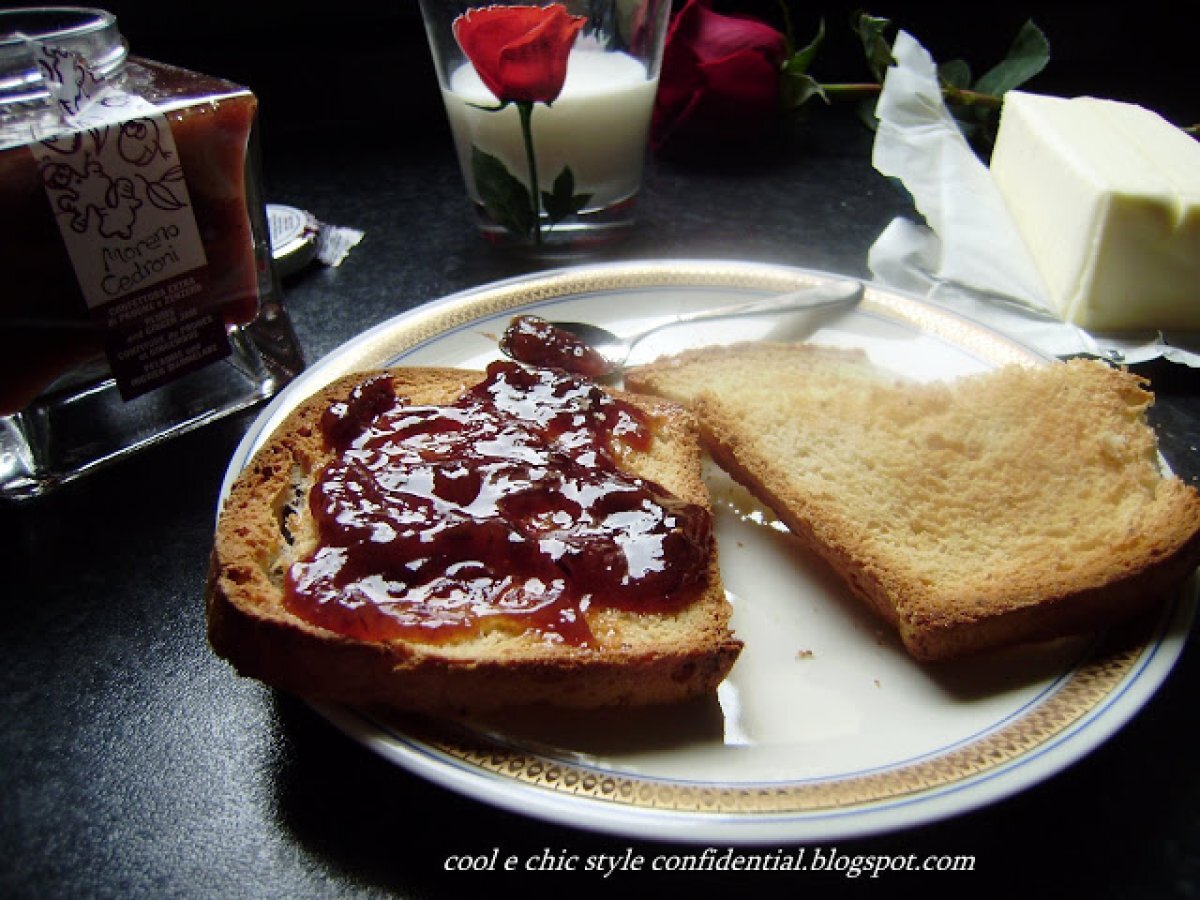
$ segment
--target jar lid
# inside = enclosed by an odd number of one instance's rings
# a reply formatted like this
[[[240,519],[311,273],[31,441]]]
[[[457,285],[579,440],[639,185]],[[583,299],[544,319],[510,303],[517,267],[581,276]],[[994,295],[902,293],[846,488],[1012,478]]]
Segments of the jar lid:
[[[30,46],[30,40],[81,56],[95,77],[103,79],[122,69],[128,54],[128,46],[119,31],[116,17],[105,10],[79,7],[32,7],[0,10],[0,102],[6,103],[31,101],[47,95]]]
[[[293,274],[308,265],[317,255],[317,240],[320,229],[319,221],[311,214],[289,206],[268,203],[266,208],[271,249],[276,272],[281,277]]]

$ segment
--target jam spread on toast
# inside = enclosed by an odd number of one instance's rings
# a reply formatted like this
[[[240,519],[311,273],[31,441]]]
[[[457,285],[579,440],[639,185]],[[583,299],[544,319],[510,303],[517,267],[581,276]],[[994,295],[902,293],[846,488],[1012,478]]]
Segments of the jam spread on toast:
[[[351,637],[372,640],[407,639],[436,644],[481,635],[496,627],[510,633],[533,629],[549,640],[587,647],[595,643],[584,613],[591,606],[655,612],[678,608],[706,577],[711,544],[711,516],[705,508],[679,500],[659,485],[622,470],[620,454],[649,448],[654,423],[641,410],[564,371],[499,362],[491,364],[484,379],[447,406],[408,405],[394,395],[391,379],[383,375],[359,385],[346,402],[333,405],[322,418],[323,437],[335,457],[319,473],[308,499],[319,535],[317,550],[289,569],[286,592],[288,609],[311,622]]]

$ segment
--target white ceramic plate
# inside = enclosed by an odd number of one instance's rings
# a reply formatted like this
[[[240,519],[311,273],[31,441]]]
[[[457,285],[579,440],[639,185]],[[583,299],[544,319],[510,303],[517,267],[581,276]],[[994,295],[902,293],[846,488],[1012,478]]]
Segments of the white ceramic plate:
[[[417,774],[487,803],[548,820],[627,836],[716,844],[782,843],[873,834],[943,818],[1028,788],[1083,756],[1127,722],[1164,680],[1182,649],[1196,605],[1191,583],[1136,635],[1062,641],[941,667],[918,666],[842,586],[724,474],[713,468],[707,475],[714,498],[723,577],[734,606],[734,626],[746,649],[716,698],[675,708],[578,714],[511,714],[461,724],[416,718],[381,719],[351,708],[323,705],[317,709],[349,736]],[[372,329],[317,363],[276,398],[253,425],[230,465],[225,488],[295,403],[347,371],[392,364],[480,367],[499,356],[495,340],[515,311],[532,311],[549,319],[586,320],[628,333],[682,312],[793,289],[834,277],[806,270],[746,263],[663,261],[585,266],[494,284],[432,302]],[[1054,364],[993,331],[908,297],[872,285],[862,305],[849,313],[802,315],[669,330],[638,347],[641,357],[699,344],[768,336],[863,348],[877,365],[914,379],[948,379],[1005,364]]]

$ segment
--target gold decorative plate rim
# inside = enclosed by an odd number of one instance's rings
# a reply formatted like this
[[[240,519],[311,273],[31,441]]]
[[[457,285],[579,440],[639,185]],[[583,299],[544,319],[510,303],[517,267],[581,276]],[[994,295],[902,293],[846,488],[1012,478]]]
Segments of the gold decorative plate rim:
[[[1173,602],[1168,609],[1141,624],[1142,639],[1132,642],[1108,637],[1091,644],[1076,668],[1047,689],[1045,698],[1000,729],[932,757],[901,763],[869,773],[788,781],[728,784],[704,783],[629,774],[571,762],[493,740],[468,726],[422,717],[403,717],[381,712],[359,711],[363,719],[396,739],[415,740],[460,763],[537,788],[568,793],[573,796],[653,810],[724,814],[763,814],[827,812],[895,800],[964,782],[1010,763],[1065,732],[1094,710],[1129,678],[1150,648],[1150,634],[1163,634],[1177,612]]]

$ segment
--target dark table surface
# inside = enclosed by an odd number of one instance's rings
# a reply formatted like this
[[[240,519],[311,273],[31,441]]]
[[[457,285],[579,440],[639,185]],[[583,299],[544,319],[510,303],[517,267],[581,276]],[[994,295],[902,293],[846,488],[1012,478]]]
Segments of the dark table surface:
[[[251,897],[460,896],[501,888],[538,896],[561,892],[646,894],[669,885],[696,894],[719,888],[793,896],[829,891],[964,890],[987,896],[1194,896],[1200,889],[1200,775],[1193,741],[1200,652],[1192,641],[1165,685],[1128,726],[1078,763],[1024,793],[942,822],[881,836],[823,844],[849,854],[972,854],[975,872],[889,876],[874,882],[820,874],[587,878],[569,875],[467,877],[442,871],[450,853],[663,852],[671,848],[544,823],[493,808],[425,782],[347,739],[301,702],[238,677],[206,647],[202,596],[217,494],[228,460],[253,416],[242,414],[129,460],[35,503],[0,510],[5,582],[0,638],[0,892],[5,897]],[[373,324],[442,295],[539,268],[488,250],[475,234],[448,143],[359,145],[350,163],[341,145],[308,135],[266,155],[265,169],[270,198],[367,233],[342,268],[310,268],[286,283],[286,301],[307,357],[318,359]],[[907,199],[869,166],[870,135],[848,115],[828,114],[783,147],[737,163],[703,166],[651,163],[636,234],[602,258],[726,258],[789,264],[866,276],[865,250],[892,216],[910,212]],[[1190,369],[1157,364],[1146,368],[1160,397],[1153,413],[1167,457],[1185,478],[1200,475],[1200,393]]]

